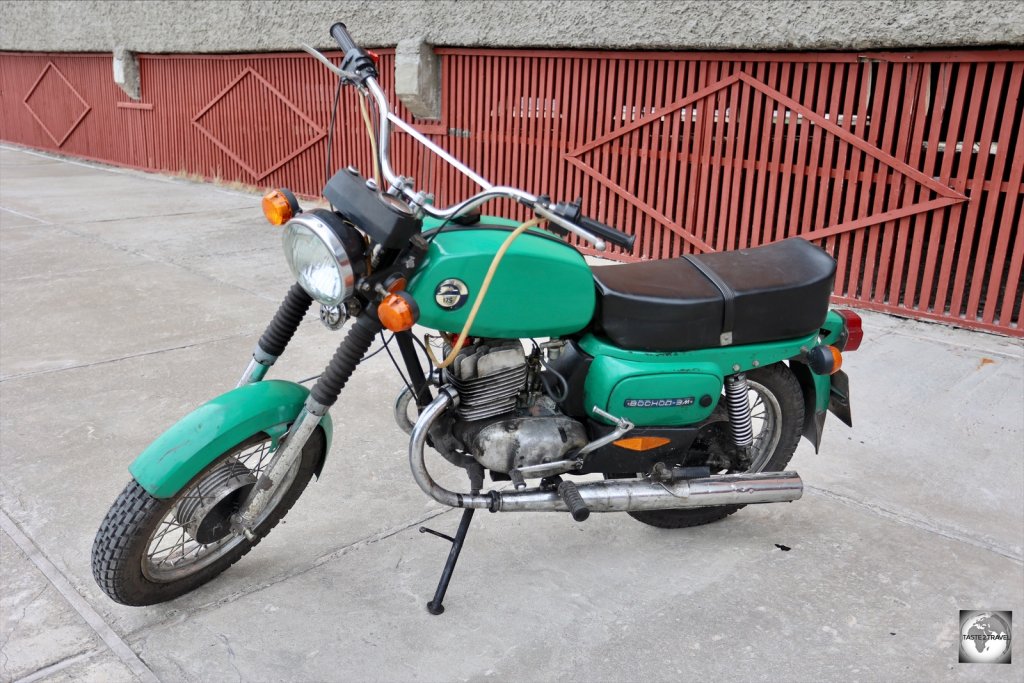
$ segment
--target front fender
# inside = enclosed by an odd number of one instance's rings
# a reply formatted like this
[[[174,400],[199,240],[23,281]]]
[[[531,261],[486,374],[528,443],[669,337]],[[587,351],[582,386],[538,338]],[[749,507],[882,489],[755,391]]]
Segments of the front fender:
[[[166,431],[135,459],[129,468],[130,473],[145,490],[156,498],[168,498],[176,494],[198,473],[220,455],[255,434],[266,431],[275,443],[303,408],[309,389],[296,383],[280,380],[268,380],[242,386],[218,396],[187,415]],[[325,432],[327,450],[330,446],[333,428],[329,415],[325,415],[320,423]]]

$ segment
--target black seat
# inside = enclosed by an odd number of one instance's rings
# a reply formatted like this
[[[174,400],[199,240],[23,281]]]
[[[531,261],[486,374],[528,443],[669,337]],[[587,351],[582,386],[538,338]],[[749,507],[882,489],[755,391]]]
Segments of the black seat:
[[[804,336],[818,330],[826,317],[836,265],[834,260],[821,249],[797,237],[761,247],[664,260],[593,268],[598,294],[598,311],[595,318],[597,332],[622,348],[655,351],[680,351],[734,344],[748,344]]]

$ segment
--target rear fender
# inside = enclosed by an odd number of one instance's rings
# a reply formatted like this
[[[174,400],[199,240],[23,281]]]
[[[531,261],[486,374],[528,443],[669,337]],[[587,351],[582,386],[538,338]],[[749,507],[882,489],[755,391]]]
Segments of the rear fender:
[[[806,364],[797,360],[791,360],[790,368],[800,384],[804,400],[804,420],[802,433],[814,446],[816,454],[819,450],[824,424],[826,419],[831,387],[831,378],[826,375],[818,375],[812,372]]]
[[[136,481],[155,498],[168,498],[176,494],[195,476],[220,455],[257,433],[263,432],[270,435],[274,449],[288,426],[299,415],[310,390],[291,381],[268,380],[242,386],[218,396],[184,417],[160,436],[134,460],[128,469]],[[325,432],[325,456],[330,446],[333,430],[331,418],[326,414],[319,423]],[[322,458],[316,470],[318,476],[323,464]]]
[[[800,384],[804,398],[804,422],[802,434],[814,445],[816,453],[819,449],[824,425],[829,408],[832,391],[832,378],[827,375],[818,375],[812,372],[806,364],[796,359],[791,359],[790,367]],[[845,320],[834,311],[830,309],[821,328],[820,344],[833,344],[840,339],[845,330]]]

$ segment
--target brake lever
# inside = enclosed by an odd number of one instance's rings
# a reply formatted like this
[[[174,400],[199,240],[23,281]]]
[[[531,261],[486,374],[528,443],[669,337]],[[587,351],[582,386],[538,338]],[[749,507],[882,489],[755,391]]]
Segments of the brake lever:
[[[358,75],[348,71],[343,70],[334,64],[324,55],[320,51],[305,43],[301,43],[299,47],[319,61],[333,73],[337,75],[344,80],[354,84],[358,83]]]

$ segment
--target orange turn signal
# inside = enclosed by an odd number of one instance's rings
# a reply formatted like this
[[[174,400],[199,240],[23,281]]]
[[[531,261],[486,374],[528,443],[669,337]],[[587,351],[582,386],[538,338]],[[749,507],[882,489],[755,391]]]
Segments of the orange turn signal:
[[[827,346],[827,348],[831,353],[833,360],[833,366],[829,374],[831,375],[837,373],[841,369],[843,362],[843,358],[839,349],[835,346]]]
[[[645,436],[641,437],[635,437],[618,440],[612,443],[619,447],[635,451],[644,451],[651,450],[670,443],[670,439],[662,437],[656,437]]]
[[[406,277],[398,276],[386,283],[385,288],[388,292],[394,293],[405,289],[407,285]]]
[[[412,328],[419,316],[418,306],[412,296],[404,291],[397,291],[386,296],[377,308],[377,315],[382,325],[393,332],[401,332]]]
[[[270,224],[276,226],[280,226],[287,222],[295,215],[297,207],[297,203],[293,195],[288,190],[274,189],[263,196],[262,201],[262,209],[265,216]]]
[[[833,375],[841,369],[843,360],[840,350],[834,346],[819,345],[810,350],[807,354],[807,362],[810,368],[815,374],[822,375]]]

